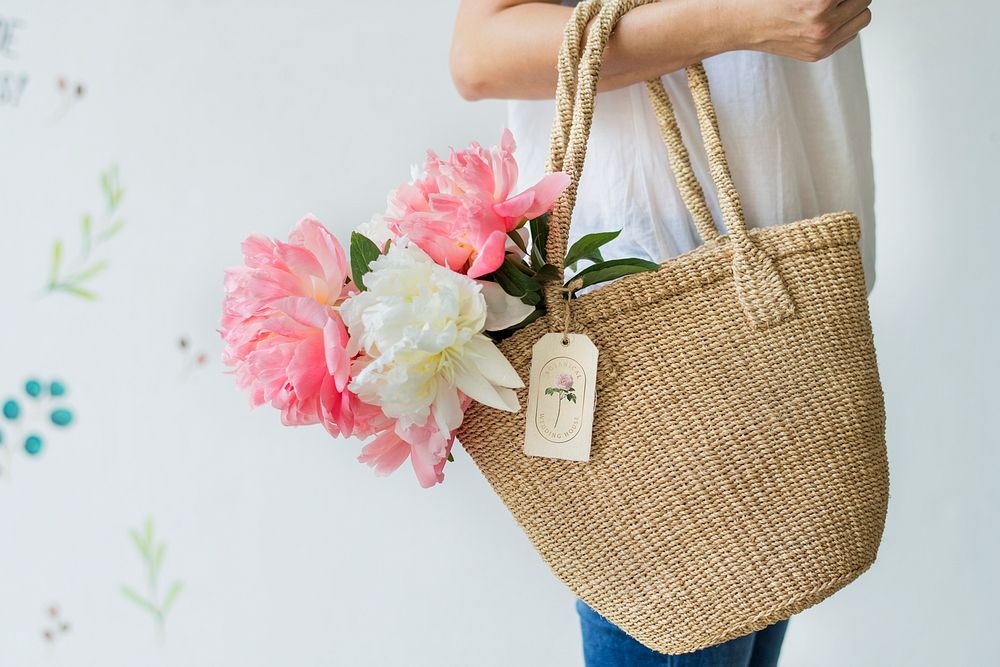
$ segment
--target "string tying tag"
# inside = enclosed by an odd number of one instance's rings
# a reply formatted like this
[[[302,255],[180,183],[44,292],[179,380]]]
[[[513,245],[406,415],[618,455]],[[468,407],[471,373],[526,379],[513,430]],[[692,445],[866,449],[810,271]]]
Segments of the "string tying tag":
[[[562,332],[562,343],[564,346],[569,344],[569,333],[571,321],[571,307],[572,293],[583,287],[583,282],[581,278],[574,278],[566,285],[560,288],[565,303]]]

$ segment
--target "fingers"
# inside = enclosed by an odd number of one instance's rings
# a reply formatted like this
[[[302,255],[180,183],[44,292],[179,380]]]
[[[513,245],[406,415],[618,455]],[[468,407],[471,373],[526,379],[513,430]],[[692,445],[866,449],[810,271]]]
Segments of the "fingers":
[[[829,52],[831,53],[837,50],[845,43],[857,35],[859,32],[870,24],[872,17],[871,9],[865,8],[862,11],[849,20],[833,33],[828,41],[834,48]]]
[[[842,22],[840,18],[834,20],[832,13],[827,18],[811,36],[804,59],[813,62],[826,58],[844,46],[871,22],[872,14],[869,8],[870,0],[844,0],[834,10],[841,16],[846,17]]]
[[[830,16],[831,22],[838,27],[843,26],[863,12],[871,5],[871,0],[845,0],[832,9]]]

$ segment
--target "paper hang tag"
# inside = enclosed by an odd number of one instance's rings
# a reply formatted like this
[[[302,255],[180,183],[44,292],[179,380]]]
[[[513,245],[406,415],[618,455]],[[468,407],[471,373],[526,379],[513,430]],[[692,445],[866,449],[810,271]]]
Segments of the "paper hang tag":
[[[526,455],[588,462],[590,454],[596,389],[596,378],[598,349],[586,335],[571,333],[565,335],[566,344],[562,333],[550,333],[543,336],[534,344],[529,378],[524,451]]]

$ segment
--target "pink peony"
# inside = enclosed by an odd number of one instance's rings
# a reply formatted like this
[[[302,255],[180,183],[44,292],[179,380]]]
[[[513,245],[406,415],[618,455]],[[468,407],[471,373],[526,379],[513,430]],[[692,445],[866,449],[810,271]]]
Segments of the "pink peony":
[[[286,244],[258,235],[249,236],[242,245],[245,265],[226,270],[221,335],[225,342],[223,361],[233,369],[240,387],[249,390],[253,407],[268,403],[281,411],[284,425],[303,425],[321,423],[333,435],[367,436],[392,424],[377,407],[364,404],[347,389],[351,360],[346,351],[348,334],[337,310],[349,293],[345,286],[347,263],[343,249],[333,235],[314,218],[308,215],[294,227]]]
[[[569,390],[573,388],[574,380],[573,376],[568,373],[560,373],[556,378],[555,382],[557,387],[564,390]]]
[[[406,235],[438,263],[475,279],[497,269],[504,260],[509,234],[526,220],[537,217],[548,211],[569,183],[569,176],[560,172],[546,175],[538,183],[519,194],[510,196],[519,174],[513,154],[516,147],[510,130],[504,130],[500,146],[485,150],[475,141],[464,151],[451,151],[448,161],[443,161],[432,151],[428,151],[424,174],[408,184],[404,184],[391,194],[385,220],[394,236]]]
[[[455,430],[446,439],[432,419],[428,419],[425,425],[404,427],[397,422],[394,427],[381,432],[370,442],[364,446],[358,458],[359,462],[365,463],[374,468],[376,474],[382,476],[391,474],[409,457],[418,481],[422,487],[427,488],[443,481],[444,477],[443,470],[455,440]],[[462,394],[461,399],[460,410],[464,412],[472,400]]]

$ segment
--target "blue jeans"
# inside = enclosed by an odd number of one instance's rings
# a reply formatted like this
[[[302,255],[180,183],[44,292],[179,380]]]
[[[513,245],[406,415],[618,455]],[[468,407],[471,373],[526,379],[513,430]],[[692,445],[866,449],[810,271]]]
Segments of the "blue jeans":
[[[580,619],[585,663],[586,667],[776,667],[788,620],[776,623],[760,631],[691,653],[679,655],[666,655],[658,653],[644,646],[607,620],[581,600],[576,598],[576,606]]]

